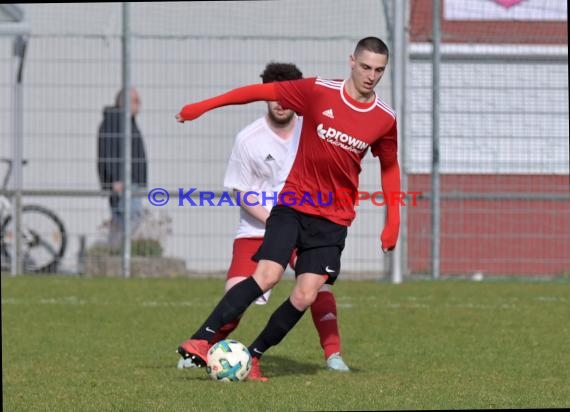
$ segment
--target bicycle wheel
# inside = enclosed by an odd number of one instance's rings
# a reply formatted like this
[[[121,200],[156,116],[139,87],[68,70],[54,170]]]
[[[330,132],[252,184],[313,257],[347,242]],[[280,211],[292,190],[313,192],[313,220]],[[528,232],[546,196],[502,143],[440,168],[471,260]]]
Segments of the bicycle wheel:
[[[21,245],[22,251],[24,272],[55,272],[59,262],[64,255],[67,242],[65,227],[57,215],[45,207],[34,205],[25,205],[22,209],[22,241]],[[0,229],[0,252],[4,263],[10,262],[14,243],[14,234],[12,216],[8,216],[4,221]]]

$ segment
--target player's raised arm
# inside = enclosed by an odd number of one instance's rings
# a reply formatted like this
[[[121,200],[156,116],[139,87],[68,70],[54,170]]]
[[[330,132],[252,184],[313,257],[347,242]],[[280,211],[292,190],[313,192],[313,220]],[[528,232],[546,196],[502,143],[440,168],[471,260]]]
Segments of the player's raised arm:
[[[274,101],[278,99],[276,87],[273,83],[268,83],[264,84],[256,84],[240,87],[223,94],[198,102],[186,105],[182,109],[176,116],[176,120],[182,123],[185,121],[193,120],[199,117],[206,112],[219,107],[230,105],[244,104],[256,101]]]

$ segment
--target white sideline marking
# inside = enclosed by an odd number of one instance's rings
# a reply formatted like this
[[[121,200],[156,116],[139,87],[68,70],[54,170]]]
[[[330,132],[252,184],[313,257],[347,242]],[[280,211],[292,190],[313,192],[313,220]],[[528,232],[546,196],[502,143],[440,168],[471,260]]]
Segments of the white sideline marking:
[[[83,305],[88,303],[87,301],[79,299],[73,296],[71,297],[60,298],[58,299],[54,298],[40,299],[39,303],[42,304],[71,305]]]
[[[142,306],[149,307],[158,307],[175,306],[173,307],[180,306],[200,306],[200,304],[195,301],[187,301],[171,302],[149,301],[144,301],[146,302],[142,302]]]
[[[341,300],[345,302],[337,302],[337,307],[346,310],[364,306],[369,307],[383,307],[393,309],[426,309],[449,308],[476,309],[486,310],[501,309],[515,309],[519,307],[519,298],[510,298],[508,302],[487,303],[467,302],[462,302],[458,299],[450,298],[447,303],[432,303],[428,302],[432,297],[417,297],[411,296],[404,298],[406,301],[395,302],[382,299],[382,297],[370,297],[366,299],[346,297],[345,295]],[[67,296],[69,297],[29,299],[9,298],[2,298],[1,305],[28,305],[32,304],[47,305],[67,305],[74,306],[83,305],[106,306],[116,304],[121,304],[124,302],[89,300],[81,299],[75,296]],[[210,305],[211,302],[200,299],[186,301],[153,301],[133,302],[132,305],[147,307],[189,307]],[[555,303],[563,303],[568,301],[567,298],[559,296],[538,296],[533,298],[534,302]],[[352,301],[357,303],[349,303]],[[418,302],[421,300],[425,302]]]
[[[534,299],[540,301],[553,302],[566,302],[566,298],[562,297],[554,296],[539,296]]]
[[[86,300],[80,299],[74,296],[59,298],[42,298],[38,300],[26,299],[22,299],[10,298],[2,299],[1,304],[19,305],[20,304],[25,305],[30,304],[53,305],[83,305],[93,303]]]
[[[116,304],[121,304],[124,302],[118,301],[115,302],[111,301],[86,300],[71,296],[72,297],[54,298],[41,298],[37,300],[33,299],[3,298],[1,301],[1,305],[28,305],[32,304],[49,305],[85,305],[104,306]],[[182,306],[186,307],[191,306],[199,306],[207,304],[207,302],[193,301],[163,302],[153,301],[145,301],[140,303],[134,302],[133,305],[141,305],[145,307],[157,307],[178,306]]]

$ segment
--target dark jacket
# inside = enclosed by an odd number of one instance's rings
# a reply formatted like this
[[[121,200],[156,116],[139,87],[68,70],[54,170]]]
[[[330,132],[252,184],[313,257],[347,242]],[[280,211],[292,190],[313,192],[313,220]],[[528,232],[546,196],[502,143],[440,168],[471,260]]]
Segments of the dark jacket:
[[[122,114],[121,108],[117,107],[106,107],[103,112],[103,120],[99,128],[98,139],[98,170],[100,183],[103,189],[110,189],[114,181],[123,181],[122,159],[123,149],[122,126],[121,118]],[[141,186],[147,186],[147,163],[144,143],[139,128],[133,115],[131,124],[132,136],[132,182]]]

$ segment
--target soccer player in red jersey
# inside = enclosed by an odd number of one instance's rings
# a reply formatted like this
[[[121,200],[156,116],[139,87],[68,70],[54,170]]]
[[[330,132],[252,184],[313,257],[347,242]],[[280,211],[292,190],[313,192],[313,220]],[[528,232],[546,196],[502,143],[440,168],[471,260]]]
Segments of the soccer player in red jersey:
[[[243,104],[255,101],[277,101],[283,108],[291,109],[304,117],[297,154],[276,205],[271,209],[263,242],[254,258],[258,263],[253,275],[231,288],[196,332],[178,348],[179,355],[201,366],[205,365],[208,343],[223,325],[241,315],[249,305],[280,280],[295,248],[298,254],[295,270],[296,281],[291,295],[273,313],[264,329],[249,347],[253,360],[253,367],[248,379],[266,381],[260,370],[259,361],[266,350],[279,343],[301,318],[307,308],[315,301],[319,288],[324,284],[333,285],[340,270],[340,259],[349,226],[354,219],[361,162],[368,148],[380,160],[382,189],[387,199],[400,192],[400,172],[397,157],[397,126],[395,113],[376,95],[374,89],[381,79],[388,63],[389,53],[386,43],[375,37],[367,37],[358,42],[350,59],[350,77],[343,81],[322,79],[317,77],[295,80],[245,86],[207,100],[184,106],[176,118],[180,122],[196,119],[207,111],[226,105]],[[399,202],[387,202],[387,213],[384,227],[380,236],[382,251],[387,252],[394,248],[398,239],[400,220]],[[339,188],[350,196],[335,197]]]
[[[240,199],[240,220],[234,240],[232,260],[226,276],[225,290],[228,290],[254,273],[257,263],[252,259],[262,243],[265,231],[265,225],[271,209],[277,201],[276,193],[281,189],[292,165],[298,147],[302,118],[289,109],[283,109],[278,102],[267,102],[267,113],[246,126],[237,134],[224,177],[224,186],[234,191],[236,199]],[[336,300],[330,286],[325,284],[320,288],[315,301],[310,308],[313,321],[318,333],[327,368],[335,371],[346,372],[350,371],[341,354],[341,342],[337,316]],[[263,83],[278,81],[302,79],[302,73],[294,64],[272,62],[267,64],[261,76]],[[227,338],[239,325],[241,317],[237,317],[219,329],[218,333],[209,340],[210,345]],[[178,363],[179,369],[196,367],[191,358],[181,358]],[[259,305],[267,304],[271,289],[254,301]],[[295,256],[291,260],[293,268]],[[251,194],[244,199],[244,194]]]

